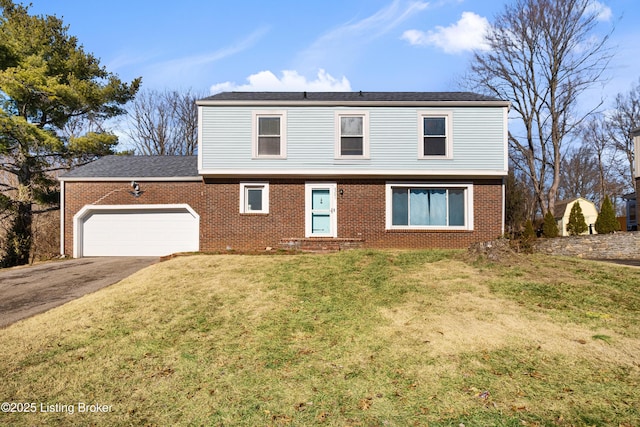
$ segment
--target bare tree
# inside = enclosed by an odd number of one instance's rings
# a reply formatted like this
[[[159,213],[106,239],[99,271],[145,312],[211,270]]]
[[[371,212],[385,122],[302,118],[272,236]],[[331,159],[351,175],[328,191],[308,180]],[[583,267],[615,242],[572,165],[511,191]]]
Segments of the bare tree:
[[[560,182],[561,161],[565,150],[565,142],[587,116],[602,104],[597,102],[585,112],[578,112],[577,105],[579,96],[601,79],[611,57],[607,47],[608,35],[597,39],[594,32],[599,19],[591,0],[516,0],[498,15],[487,37],[488,51],[475,52],[471,65],[470,83],[478,89],[512,103],[511,115],[519,122],[510,130],[509,139],[512,159],[531,181],[539,207],[544,212],[553,210]]]
[[[616,151],[624,160],[622,163],[624,166],[618,170],[623,178],[625,185],[629,190],[634,188],[633,172],[634,146],[633,142],[632,131],[640,126],[640,79],[637,84],[626,94],[618,94],[615,100],[615,107],[613,111],[607,118],[607,135],[614,146]]]
[[[130,127],[127,133],[133,142],[137,153],[145,155],[192,155],[196,153],[197,147],[197,108],[195,101],[202,96],[189,90],[185,92],[148,90],[140,93],[132,104],[129,112],[130,120]]]
[[[592,155],[597,167],[597,178],[594,179],[597,191],[594,200],[599,206],[607,195],[621,195],[625,193],[625,188],[624,180],[620,179],[619,169],[618,165],[627,163],[620,159],[620,154],[611,139],[608,118],[603,114],[594,114],[583,124],[581,133],[583,140],[583,147]],[[580,167],[579,164],[575,167]]]
[[[561,169],[559,191],[558,190],[559,199],[568,199],[578,197],[582,197],[591,200],[596,199],[598,204],[601,199],[599,196],[603,180],[601,164],[598,161],[596,156],[589,146],[583,145],[578,148],[571,151],[564,157],[561,163]]]
[[[206,96],[206,94],[200,93],[193,93],[189,91],[178,96],[176,107],[176,116],[181,124],[177,133],[180,140],[184,141],[184,150],[183,154],[188,155],[192,155],[197,153],[198,139],[198,108],[196,104],[197,100]]]

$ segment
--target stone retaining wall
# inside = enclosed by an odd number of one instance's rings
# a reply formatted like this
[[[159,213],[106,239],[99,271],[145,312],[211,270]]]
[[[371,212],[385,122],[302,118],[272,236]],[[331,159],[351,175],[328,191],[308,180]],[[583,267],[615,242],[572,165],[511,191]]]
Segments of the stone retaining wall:
[[[621,232],[613,234],[576,236],[547,239],[539,239],[534,242],[534,251],[554,255],[573,256],[591,259],[640,259],[640,232]]]

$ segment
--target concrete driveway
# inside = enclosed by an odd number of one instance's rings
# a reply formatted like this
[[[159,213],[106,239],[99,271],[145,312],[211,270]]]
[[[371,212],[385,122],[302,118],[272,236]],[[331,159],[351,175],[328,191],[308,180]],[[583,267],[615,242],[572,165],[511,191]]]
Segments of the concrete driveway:
[[[158,257],[102,257],[100,258],[84,258],[45,263],[34,266],[21,267],[4,270],[0,270],[0,328],[20,320],[45,311],[79,297],[115,283],[143,268],[159,261]]]

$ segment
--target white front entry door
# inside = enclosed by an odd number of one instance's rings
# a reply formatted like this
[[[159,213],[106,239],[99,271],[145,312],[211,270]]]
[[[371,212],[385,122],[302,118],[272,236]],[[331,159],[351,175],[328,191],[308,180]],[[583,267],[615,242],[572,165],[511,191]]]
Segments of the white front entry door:
[[[336,187],[336,183],[306,183],[305,188],[305,217],[306,237],[337,237]]]

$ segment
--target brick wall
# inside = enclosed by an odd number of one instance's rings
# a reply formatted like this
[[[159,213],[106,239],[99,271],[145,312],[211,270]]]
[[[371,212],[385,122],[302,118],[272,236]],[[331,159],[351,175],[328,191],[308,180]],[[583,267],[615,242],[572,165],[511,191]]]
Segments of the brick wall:
[[[474,231],[413,231],[385,230],[385,217],[386,213],[385,190],[386,181],[380,180],[369,181],[338,181],[338,189],[344,189],[344,194],[338,197],[338,236],[364,239],[366,247],[391,248],[465,248],[474,242],[494,239],[502,234],[502,193],[501,180],[474,180]]]
[[[204,182],[139,182],[143,194],[138,198],[131,196],[129,182],[66,182],[65,187],[65,253],[72,254],[73,216],[86,204],[110,205],[129,204],[189,204],[200,216],[200,251],[223,251],[229,249],[243,251],[263,250],[267,247],[277,248],[281,239],[303,238],[305,234],[305,179],[281,179],[269,180],[270,201],[269,214],[239,214],[239,180],[223,179],[208,179]],[[362,240],[365,247],[384,248],[464,248],[475,242],[490,240],[499,237],[502,231],[502,193],[501,180],[474,180],[474,231],[385,231],[385,180],[372,180],[336,180],[338,190],[337,203],[338,237]]]
[[[126,205],[149,204],[179,204],[188,203],[201,217],[204,210],[204,203],[203,198],[204,190],[202,182],[152,182],[138,181],[140,185],[141,195],[136,198],[129,192],[132,190],[129,182],[65,182],[64,201],[65,208],[64,227],[64,254],[73,255],[73,216],[86,205],[90,204],[97,205]]]
[[[304,206],[305,190],[303,181],[269,180],[269,187],[270,197],[268,214],[239,214],[239,180],[207,180],[205,185],[206,213],[207,218],[204,224],[201,223],[202,231],[201,249],[205,251],[215,251],[228,249],[241,250],[263,250],[267,247],[277,247],[280,238],[297,237],[304,237]]]

